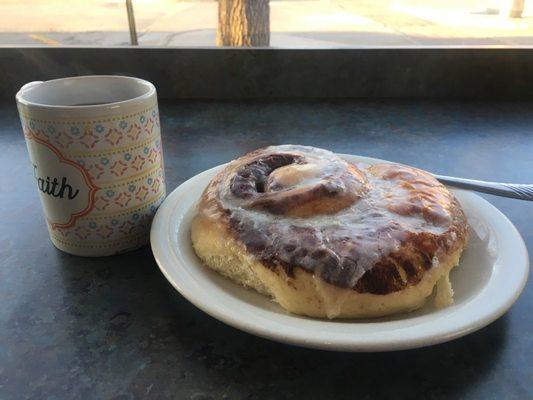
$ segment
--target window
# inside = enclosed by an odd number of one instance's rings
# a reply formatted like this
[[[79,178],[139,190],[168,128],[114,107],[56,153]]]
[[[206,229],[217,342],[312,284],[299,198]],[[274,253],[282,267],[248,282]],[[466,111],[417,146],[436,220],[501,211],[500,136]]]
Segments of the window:
[[[128,24],[127,0],[0,0],[0,45],[82,45],[111,46],[128,45],[136,41],[143,46],[169,46],[190,47],[224,45],[229,46],[266,46],[286,48],[339,48],[367,46],[454,45],[533,45],[533,0],[282,0],[187,0],[131,0],[130,24]]]

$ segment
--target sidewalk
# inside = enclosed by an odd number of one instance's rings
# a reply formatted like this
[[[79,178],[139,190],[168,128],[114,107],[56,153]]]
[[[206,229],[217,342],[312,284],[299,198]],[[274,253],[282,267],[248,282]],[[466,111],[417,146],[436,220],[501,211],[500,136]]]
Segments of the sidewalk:
[[[526,8],[523,18],[514,19],[486,14],[486,8],[479,8],[483,2],[472,0],[452,0],[445,2],[434,0],[310,0],[306,1],[290,0],[271,0],[271,47],[349,47],[365,45],[466,45],[470,44],[489,45],[533,45],[533,11]],[[129,38],[126,12],[123,0],[96,0],[89,2],[81,0],[47,0],[1,0],[0,5],[0,44],[85,45],[129,45]],[[217,3],[213,1],[135,0],[134,5],[140,45],[175,46],[215,46],[217,16]],[[528,0],[526,6],[533,7]],[[493,2],[487,0],[487,7]]]

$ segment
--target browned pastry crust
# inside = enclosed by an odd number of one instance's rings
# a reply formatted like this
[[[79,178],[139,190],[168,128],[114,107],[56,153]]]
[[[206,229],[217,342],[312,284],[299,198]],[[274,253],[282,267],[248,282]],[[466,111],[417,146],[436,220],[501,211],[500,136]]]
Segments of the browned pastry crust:
[[[270,295],[289,311],[315,316],[342,317],[373,316],[408,310],[421,306],[439,279],[447,280],[448,271],[455,265],[467,241],[468,227],[465,215],[455,197],[431,175],[415,168],[394,164],[377,164],[367,168],[355,166],[326,151],[309,147],[285,145],[260,149],[232,162],[213,179],[203,194],[192,230],[192,238],[196,252],[209,266],[239,282]],[[371,301],[382,303],[374,306]]]

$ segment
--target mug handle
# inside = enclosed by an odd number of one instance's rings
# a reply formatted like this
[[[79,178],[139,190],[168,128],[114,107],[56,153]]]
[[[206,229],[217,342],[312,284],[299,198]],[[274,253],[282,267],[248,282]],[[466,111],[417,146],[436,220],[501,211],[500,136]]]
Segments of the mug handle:
[[[43,83],[43,81],[33,81],[23,85],[16,94],[15,97],[17,104],[20,104],[25,102],[22,99],[22,95],[24,91],[38,85]]]
[[[39,84],[43,83],[43,81],[33,81],[28,83],[27,83],[22,86],[19,91],[22,91],[30,88]]]

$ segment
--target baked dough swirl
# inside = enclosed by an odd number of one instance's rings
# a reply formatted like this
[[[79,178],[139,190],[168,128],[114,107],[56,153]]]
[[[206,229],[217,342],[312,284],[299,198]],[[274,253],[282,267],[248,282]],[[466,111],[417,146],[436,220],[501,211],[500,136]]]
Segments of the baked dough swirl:
[[[422,306],[438,281],[436,299],[440,305],[450,304],[452,293],[448,278],[449,271],[457,264],[468,237],[468,227],[465,215],[455,197],[431,175],[418,169],[396,164],[378,164],[371,166],[356,166],[328,151],[312,147],[285,145],[264,148],[248,154],[228,164],[210,183],[203,193],[190,233],[196,253],[209,266],[239,283],[269,295],[288,311],[309,316],[334,318],[371,317],[413,310]]]

